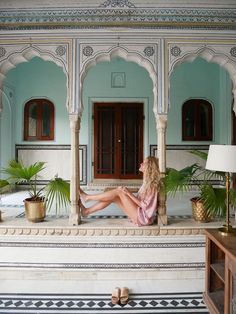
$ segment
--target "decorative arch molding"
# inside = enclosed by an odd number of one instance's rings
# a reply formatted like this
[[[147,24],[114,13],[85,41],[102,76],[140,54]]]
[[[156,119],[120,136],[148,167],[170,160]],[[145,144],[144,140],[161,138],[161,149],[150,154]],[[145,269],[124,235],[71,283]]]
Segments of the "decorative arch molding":
[[[229,74],[232,81],[232,90],[233,98],[236,100],[236,50],[236,46],[228,45],[224,45],[222,42],[222,45],[201,45],[199,48],[199,45],[173,44],[169,45],[169,78],[176,67],[185,62],[192,62],[198,57],[202,58],[208,62],[215,63],[219,64],[219,66],[223,67]],[[234,101],[235,104],[233,109],[236,114],[236,102]]]
[[[2,108],[2,96],[4,92],[3,89],[4,81],[9,70],[13,69],[19,64],[23,62],[27,62],[31,60],[35,57],[38,57],[45,61],[51,61],[61,67],[66,76],[66,82],[68,92],[69,90],[68,85],[69,87],[68,62],[68,49],[67,45],[37,44],[33,44],[29,43],[29,44],[14,45],[10,45],[0,46],[0,112]],[[69,105],[69,95],[67,95],[67,109]]]
[[[1,153],[5,155],[6,154],[6,150],[3,143],[3,138],[7,138],[7,142],[8,150],[10,146],[10,153],[9,157],[10,159],[14,158],[13,152],[14,152],[13,144],[14,124],[14,119],[13,110],[14,112],[13,104],[14,92],[14,88],[11,84],[7,83],[6,85],[5,83],[4,89],[2,92],[2,102],[4,103],[4,107],[0,108],[0,166],[2,169],[3,165],[2,161],[3,162]],[[8,129],[3,131],[2,125],[5,111],[9,111],[9,116],[7,122]]]
[[[158,90],[157,85],[157,66],[156,62],[157,58],[157,51],[158,49],[157,44],[145,45],[130,45],[120,44],[112,45],[106,49],[102,49],[101,45],[81,45],[80,48],[80,82],[79,95],[82,95],[83,83],[86,76],[90,68],[96,65],[101,62],[109,62],[113,59],[119,57],[127,61],[135,62],[142,67],[146,69],[153,83],[153,88],[154,100],[153,111],[156,112],[158,111],[158,105],[157,101],[158,97],[157,90]],[[80,97],[79,107],[80,114],[82,113],[83,109],[82,97]]]

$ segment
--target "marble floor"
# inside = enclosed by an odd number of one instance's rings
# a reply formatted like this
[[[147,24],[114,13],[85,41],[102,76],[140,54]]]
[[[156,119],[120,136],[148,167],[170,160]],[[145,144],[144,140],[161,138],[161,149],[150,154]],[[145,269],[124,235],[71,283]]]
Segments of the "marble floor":
[[[190,198],[196,195],[196,190],[182,194],[178,194],[174,197],[168,197],[167,202],[168,225],[164,228],[201,228],[212,228],[222,226],[222,220],[215,220],[208,223],[201,223],[197,222],[192,219],[192,212]],[[15,191],[17,192],[8,193],[1,195],[0,204],[0,208],[2,215],[2,221],[1,226],[8,225],[17,226],[29,226],[33,224],[28,222],[24,218],[24,206],[23,201],[27,196],[27,191]],[[119,208],[113,204],[107,208],[81,221],[80,228],[84,229],[92,227],[93,228],[132,228],[134,226]],[[69,209],[63,209],[56,215],[55,210],[53,209],[47,213],[47,217],[43,224],[46,227],[59,226],[64,227],[68,226],[68,221]],[[98,189],[87,189],[87,193],[97,193],[101,191]],[[231,223],[235,226],[235,221],[234,217],[231,217]],[[145,227],[150,229],[153,228],[152,226]]]
[[[183,194],[178,194],[174,197],[168,197],[167,202],[167,211],[169,216],[182,216],[191,215],[191,203],[190,201],[191,197],[195,196],[197,192],[195,190],[191,192],[187,192]],[[15,191],[17,192],[8,193],[1,195],[0,202],[0,207],[2,211],[6,213],[6,215],[13,214],[11,215],[16,215],[21,213],[24,206],[23,201],[28,195],[26,191]],[[104,216],[109,215],[113,215],[118,216],[123,214],[121,210],[113,204],[107,208],[100,212],[96,213],[96,215],[100,215]],[[89,193],[98,193],[102,190],[98,189],[85,190]],[[54,215],[55,213],[54,209],[52,208],[51,212],[47,213],[50,215]],[[63,208],[60,214],[65,214],[68,212],[65,210]],[[10,213],[8,210],[6,210],[12,208]],[[93,203],[90,201],[89,205]]]

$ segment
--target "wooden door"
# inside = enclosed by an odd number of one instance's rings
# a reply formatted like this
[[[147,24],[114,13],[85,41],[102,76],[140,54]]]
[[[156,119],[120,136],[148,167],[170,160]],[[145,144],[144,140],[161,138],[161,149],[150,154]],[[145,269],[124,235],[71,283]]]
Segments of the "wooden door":
[[[139,172],[139,167],[143,157],[143,104],[139,103],[95,103],[94,106],[94,178],[130,179],[136,179],[141,178],[141,174]]]

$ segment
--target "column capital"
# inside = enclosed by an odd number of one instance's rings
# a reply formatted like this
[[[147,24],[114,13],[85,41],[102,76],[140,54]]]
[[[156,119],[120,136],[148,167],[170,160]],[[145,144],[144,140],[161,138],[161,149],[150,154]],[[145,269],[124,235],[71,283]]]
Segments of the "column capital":
[[[80,128],[80,122],[81,120],[80,115],[76,114],[69,114],[70,128],[75,132],[79,132]]]
[[[161,129],[165,130],[167,127],[167,114],[157,114],[155,115],[156,119],[156,124],[157,130],[160,129]]]

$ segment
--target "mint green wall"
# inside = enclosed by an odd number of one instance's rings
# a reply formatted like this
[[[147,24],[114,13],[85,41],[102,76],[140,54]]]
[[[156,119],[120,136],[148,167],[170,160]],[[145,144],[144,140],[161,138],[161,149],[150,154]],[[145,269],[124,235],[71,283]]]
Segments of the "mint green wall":
[[[61,68],[52,62],[44,61],[39,58],[35,58],[28,62],[19,64],[6,75],[4,91],[5,89],[7,96],[3,97],[3,111],[1,117],[1,143],[0,166],[4,166],[7,161],[14,156],[14,144],[70,144],[70,132],[68,115],[66,107],[66,77]],[[157,142],[155,121],[153,111],[153,84],[148,72],[142,67],[135,63],[116,58],[109,62],[101,62],[89,70],[84,80],[82,97],[84,106],[80,134],[80,144],[88,145],[88,152],[89,164],[92,159],[93,130],[92,113],[92,105],[94,101],[105,102],[143,102],[145,115],[144,155],[148,155],[150,145]],[[231,89],[231,81],[227,72],[217,64],[210,63],[198,57],[193,63],[184,63],[174,69],[170,82],[170,108],[168,116],[167,139],[167,144],[177,145],[184,144],[203,144],[203,142],[182,142],[181,135],[181,109],[184,102],[191,98],[205,98],[213,104],[214,126],[214,143],[231,143],[231,104],[232,100]],[[33,97],[45,97],[51,100],[55,105],[56,122],[55,127],[55,141],[35,142],[23,142],[23,112],[24,104]],[[125,72],[125,88],[115,88],[111,86],[111,72]],[[2,147],[7,147],[3,153]],[[9,90],[12,96],[9,98]]]
[[[120,58],[116,58],[109,62],[102,62],[91,68],[88,72],[84,81],[82,98],[83,100],[84,108],[81,126],[81,144],[89,143],[90,148],[92,144],[91,134],[93,134],[92,129],[92,103],[96,101],[105,102],[111,101],[129,102],[135,101],[144,103],[145,119],[145,150],[144,155],[149,154],[149,144],[156,144],[156,131],[153,111],[153,84],[148,72],[142,67],[135,63],[126,61]],[[112,72],[124,72],[126,84],[124,88],[115,88],[111,86],[111,78]],[[87,127],[87,126],[89,126],[89,133]]]
[[[6,167],[9,161],[9,160],[13,158],[15,152],[14,139],[14,115],[12,114],[14,111],[14,88],[12,88],[12,86],[8,84],[9,85],[5,85],[3,90],[2,105],[3,105],[1,114],[0,115],[0,146],[1,144],[0,151],[0,168],[5,167]],[[2,178],[7,176],[1,173],[0,174],[1,179]]]
[[[19,64],[15,68],[8,72],[6,79],[6,82],[10,82],[14,87],[15,91],[15,113],[17,118],[15,122],[15,144],[39,144],[39,142],[35,142],[23,141],[23,115],[25,103],[32,98],[46,98],[50,100],[54,103],[56,120],[55,127],[55,141],[40,141],[40,144],[66,144],[70,143],[70,135],[69,120],[66,105],[66,97],[67,93],[66,88],[66,77],[62,69],[53,62],[45,61],[36,57],[31,60],[31,61]]]
[[[184,63],[174,69],[170,81],[170,109],[168,115],[167,140],[167,144],[207,144],[210,142],[190,142],[182,141],[182,125],[181,116],[182,104],[190,98],[202,98],[208,100],[213,106],[213,141],[211,142],[226,144],[231,142],[231,100],[232,102],[231,82],[230,78],[226,70],[214,63],[210,63],[198,57],[193,63]]]

